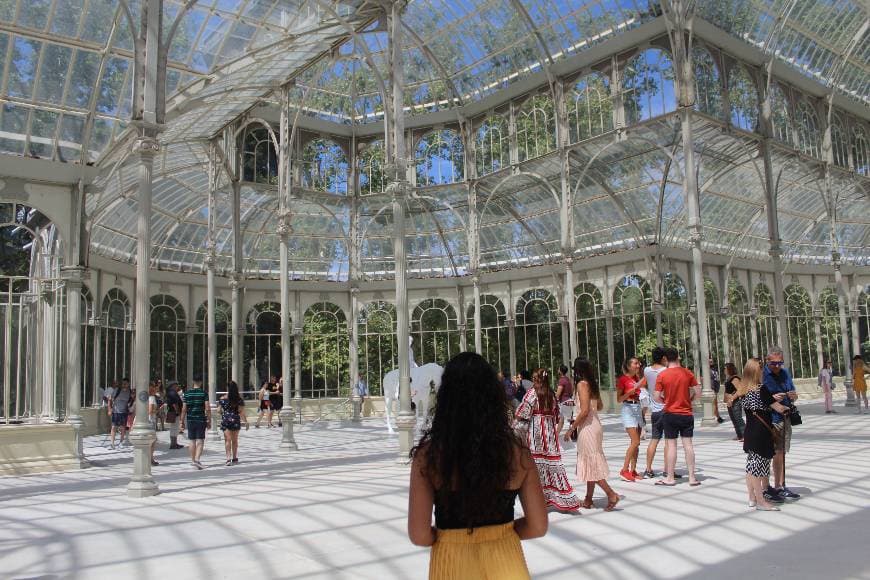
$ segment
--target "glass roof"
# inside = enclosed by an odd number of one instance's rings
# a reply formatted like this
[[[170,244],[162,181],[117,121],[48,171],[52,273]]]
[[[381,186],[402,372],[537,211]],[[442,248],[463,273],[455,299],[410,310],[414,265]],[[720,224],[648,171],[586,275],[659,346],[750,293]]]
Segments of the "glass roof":
[[[305,0],[195,0],[177,22],[186,0],[164,0],[164,36],[177,24],[168,55],[166,125],[154,173],[153,259],[157,268],[202,272],[207,230],[207,140],[242,115],[256,115],[256,106],[276,103],[275,89],[295,78],[291,101],[306,113],[343,126],[382,120],[383,107],[375,79],[387,77],[387,39],[375,5],[364,1],[312,2]],[[135,260],[135,162],[118,143],[131,119],[134,28],[120,0],[0,0],[0,152],[79,163],[97,163],[103,171],[87,197],[91,247],[97,254],[128,262]],[[410,0],[403,15],[407,114],[422,116],[485,99],[559,62],[662,16],[656,0]],[[611,133],[576,145],[568,156],[574,197],[572,238],[579,257],[657,244],[687,248],[678,127],[670,116],[630,128],[629,139],[614,140]],[[697,14],[732,35],[763,50],[807,76],[864,105],[870,105],[870,49],[867,7],[856,1],[699,0]],[[722,131],[722,125],[698,114],[695,125],[705,252],[768,261],[767,230],[756,137]],[[480,216],[480,257],[482,270],[551,263],[561,259],[559,215],[560,163],[557,151],[522,163],[520,175],[507,180],[504,172],[483,177],[476,183]],[[832,178],[839,199],[829,208],[818,163],[801,160],[792,149],[774,148],[781,232],[788,261],[822,263],[830,261],[830,211],[837,211],[836,242],[847,262],[867,264],[867,179],[835,169]],[[468,187],[460,183],[423,189],[408,204],[410,276],[456,276],[468,273]],[[293,203],[293,278],[346,281],[350,272],[352,200],[301,190]],[[246,183],[242,191],[244,269],[249,276],[272,278],[277,275],[276,188]],[[362,276],[373,279],[392,276],[391,214],[386,196],[372,195],[358,201]],[[229,184],[223,183],[218,198],[216,240],[220,271],[233,267]],[[138,14],[141,0],[127,0],[131,14]]]

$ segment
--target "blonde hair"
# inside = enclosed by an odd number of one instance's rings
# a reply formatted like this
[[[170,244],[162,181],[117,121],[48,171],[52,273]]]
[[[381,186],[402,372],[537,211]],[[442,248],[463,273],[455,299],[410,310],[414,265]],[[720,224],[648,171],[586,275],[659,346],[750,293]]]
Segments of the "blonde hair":
[[[741,397],[746,395],[749,391],[757,389],[762,379],[762,371],[761,364],[757,359],[751,358],[746,361],[743,370],[742,377],[738,382],[736,397]]]

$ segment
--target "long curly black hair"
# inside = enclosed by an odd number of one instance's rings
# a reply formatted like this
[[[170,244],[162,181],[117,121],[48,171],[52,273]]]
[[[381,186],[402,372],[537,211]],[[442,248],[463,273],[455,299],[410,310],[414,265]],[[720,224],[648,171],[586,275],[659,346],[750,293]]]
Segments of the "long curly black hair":
[[[510,407],[503,385],[498,383],[495,370],[483,357],[475,353],[465,352],[454,356],[445,367],[437,397],[434,417],[431,425],[411,452],[412,459],[422,450],[425,454],[424,472],[436,488],[436,493],[444,497],[450,492],[451,512],[458,514],[470,529],[475,523],[491,519],[500,506],[495,500],[509,486],[516,449],[523,444],[513,430],[510,419]]]

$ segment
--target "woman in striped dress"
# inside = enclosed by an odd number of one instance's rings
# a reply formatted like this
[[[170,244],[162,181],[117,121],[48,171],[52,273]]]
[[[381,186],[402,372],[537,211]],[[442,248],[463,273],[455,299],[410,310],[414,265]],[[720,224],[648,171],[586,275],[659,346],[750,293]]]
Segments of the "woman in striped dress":
[[[568,479],[561,457],[561,450],[558,438],[557,424],[559,413],[557,402],[550,385],[550,372],[540,367],[532,375],[533,388],[528,390],[516,412],[517,425],[525,432],[525,439],[537,468],[547,504],[561,511],[575,511],[579,509],[580,503]]]

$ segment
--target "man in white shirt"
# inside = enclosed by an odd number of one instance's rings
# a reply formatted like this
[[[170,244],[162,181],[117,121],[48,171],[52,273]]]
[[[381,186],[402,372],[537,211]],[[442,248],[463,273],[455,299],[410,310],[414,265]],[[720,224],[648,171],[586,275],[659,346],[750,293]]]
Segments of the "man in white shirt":
[[[649,399],[651,434],[646,453],[646,467],[643,478],[654,478],[655,474],[652,468],[658,445],[663,433],[663,415],[664,403],[656,401],[654,396],[656,380],[660,372],[667,368],[667,360],[663,347],[657,346],[652,350],[652,364],[643,370]]]

